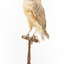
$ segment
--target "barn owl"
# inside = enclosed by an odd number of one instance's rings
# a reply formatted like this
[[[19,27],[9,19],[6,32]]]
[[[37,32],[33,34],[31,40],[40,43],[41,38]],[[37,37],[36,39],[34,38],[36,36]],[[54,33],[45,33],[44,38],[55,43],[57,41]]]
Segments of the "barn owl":
[[[46,26],[46,21],[45,14],[43,6],[42,8],[41,0],[23,0],[23,6],[24,12],[27,18],[29,27],[29,31],[27,35],[28,37],[30,32],[31,31],[33,26],[35,27],[35,31],[33,35],[33,37],[35,33],[38,32],[39,32],[40,36],[41,34],[42,39],[44,39],[44,34],[49,40],[49,34],[47,33]]]

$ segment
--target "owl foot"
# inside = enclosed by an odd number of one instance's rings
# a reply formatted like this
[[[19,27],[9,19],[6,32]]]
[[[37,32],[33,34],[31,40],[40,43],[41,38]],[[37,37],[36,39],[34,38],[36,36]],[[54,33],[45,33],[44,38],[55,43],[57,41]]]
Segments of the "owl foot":
[[[35,35],[31,36],[34,38],[32,39],[37,39],[39,44],[40,42],[39,38]]]

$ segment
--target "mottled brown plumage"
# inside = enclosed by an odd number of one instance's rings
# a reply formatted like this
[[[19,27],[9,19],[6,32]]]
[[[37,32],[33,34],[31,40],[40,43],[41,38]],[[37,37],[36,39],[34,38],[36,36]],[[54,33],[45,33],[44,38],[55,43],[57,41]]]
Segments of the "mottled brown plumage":
[[[46,24],[45,15],[44,8],[43,8],[41,3],[37,3],[35,0],[34,5],[34,9],[33,13],[34,11],[36,21],[43,27],[41,28],[46,28]]]

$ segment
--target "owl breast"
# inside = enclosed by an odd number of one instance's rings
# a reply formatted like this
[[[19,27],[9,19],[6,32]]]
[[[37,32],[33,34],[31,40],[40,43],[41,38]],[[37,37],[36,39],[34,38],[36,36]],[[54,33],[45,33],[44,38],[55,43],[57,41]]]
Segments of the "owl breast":
[[[40,26],[37,22],[34,16],[32,11],[33,5],[34,4],[30,4],[29,2],[29,4],[25,1],[24,0],[23,6],[24,12],[30,25],[37,27],[41,27]]]

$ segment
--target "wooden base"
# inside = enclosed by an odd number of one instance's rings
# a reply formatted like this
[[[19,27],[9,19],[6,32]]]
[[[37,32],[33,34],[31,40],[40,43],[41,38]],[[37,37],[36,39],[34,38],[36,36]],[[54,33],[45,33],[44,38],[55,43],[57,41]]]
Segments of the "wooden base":
[[[27,64],[30,64],[31,56],[31,48],[30,50],[31,46],[31,42],[38,42],[38,40],[35,36],[31,37],[27,36],[22,36],[22,38],[28,40],[28,55],[27,60]]]

